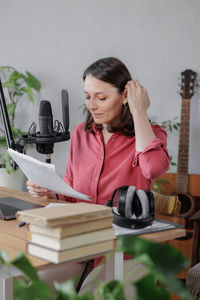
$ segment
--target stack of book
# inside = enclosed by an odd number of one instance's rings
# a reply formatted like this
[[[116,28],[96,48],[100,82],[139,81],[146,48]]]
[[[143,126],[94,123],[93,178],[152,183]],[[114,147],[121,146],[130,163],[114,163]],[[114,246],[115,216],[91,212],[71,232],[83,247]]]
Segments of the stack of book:
[[[76,203],[63,206],[59,206],[44,208],[39,208],[17,212],[17,219],[28,223],[28,233],[27,252],[32,255],[54,263],[66,262],[80,258],[86,258],[90,256],[99,254],[101,255],[109,251],[113,250],[115,236],[112,224],[113,217],[111,208],[100,205],[81,203]]]

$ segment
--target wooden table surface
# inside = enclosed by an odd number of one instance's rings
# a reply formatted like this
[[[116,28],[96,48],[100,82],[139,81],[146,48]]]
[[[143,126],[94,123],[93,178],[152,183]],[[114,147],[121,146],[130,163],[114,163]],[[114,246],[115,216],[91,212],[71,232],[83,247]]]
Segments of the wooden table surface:
[[[18,228],[18,220],[12,220],[8,221],[0,220],[0,250],[4,249],[8,252],[10,259],[13,259],[18,253],[20,251],[26,252],[27,235],[28,231],[27,229],[27,225]],[[26,192],[20,191],[16,191],[8,188],[0,187],[0,197],[6,197],[11,196],[20,199],[36,203],[44,206],[52,202],[58,201],[55,199],[50,200],[45,198],[37,199],[37,200],[32,197]],[[160,232],[153,233],[142,235],[140,237],[158,242],[162,242],[174,239],[185,235],[185,229],[171,229],[173,230],[168,230]],[[51,263],[35,257],[27,255],[32,264],[39,269],[43,269],[49,266]]]

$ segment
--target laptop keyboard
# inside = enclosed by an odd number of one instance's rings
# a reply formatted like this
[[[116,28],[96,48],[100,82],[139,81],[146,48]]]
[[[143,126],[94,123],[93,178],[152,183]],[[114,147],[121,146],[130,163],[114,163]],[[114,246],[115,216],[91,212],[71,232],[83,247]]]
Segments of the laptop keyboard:
[[[13,207],[12,207],[8,205],[1,203],[0,204],[0,209],[2,212],[4,216],[15,216],[17,212],[18,211],[21,209]]]

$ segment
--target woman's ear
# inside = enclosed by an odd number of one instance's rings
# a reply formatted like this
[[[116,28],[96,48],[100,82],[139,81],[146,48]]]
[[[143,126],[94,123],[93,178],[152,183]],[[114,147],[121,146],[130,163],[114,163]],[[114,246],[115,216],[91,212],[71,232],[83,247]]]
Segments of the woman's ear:
[[[126,88],[123,92],[123,104],[125,105],[128,101],[127,89],[126,91]]]

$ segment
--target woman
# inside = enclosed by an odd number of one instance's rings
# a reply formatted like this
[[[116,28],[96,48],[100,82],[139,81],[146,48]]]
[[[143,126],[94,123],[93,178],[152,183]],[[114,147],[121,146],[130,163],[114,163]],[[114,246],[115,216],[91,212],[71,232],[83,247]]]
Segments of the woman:
[[[83,75],[84,85],[84,91],[86,99],[87,115],[86,121],[80,124],[74,129],[71,140],[70,151],[64,179],[69,185],[78,191],[90,196],[93,203],[104,205],[111,197],[113,190],[123,185],[134,185],[138,189],[152,189],[154,179],[167,171],[169,166],[169,158],[166,146],[167,142],[167,136],[165,131],[158,125],[151,125],[146,112],[150,104],[148,94],[145,88],[140,84],[138,80],[132,80],[130,73],[124,64],[119,60],[112,57],[108,57],[99,60],[90,65],[85,71]],[[34,197],[41,197],[46,196],[50,198],[55,198],[56,196],[53,192],[38,186],[28,180],[27,185],[29,193]],[[70,274],[81,274],[80,265],[76,264],[76,270],[73,265]],[[80,200],[60,195],[58,198],[72,202],[79,202]],[[102,278],[104,278],[104,273],[102,273]]]
[[[169,165],[169,158],[166,146],[167,134],[159,125],[151,125],[146,112],[150,104],[148,94],[145,88],[141,86],[137,80],[132,80],[129,72],[125,65],[116,58],[108,57],[97,61],[90,65],[85,71],[83,75],[84,85],[84,90],[86,98],[87,116],[86,122],[81,123],[74,129],[71,140],[70,153],[64,177],[64,181],[78,191],[91,197],[92,203],[103,204],[110,198],[114,189],[123,185],[134,185],[138,189],[152,189],[154,179],[165,173],[168,169]],[[46,196],[51,198],[55,198],[55,194],[51,191],[41,188],[28,180],[27,185],[28,190],[33,197],[41,197]],[[60,195],[58,198],[73,202],[80,201],[78,200]]]

